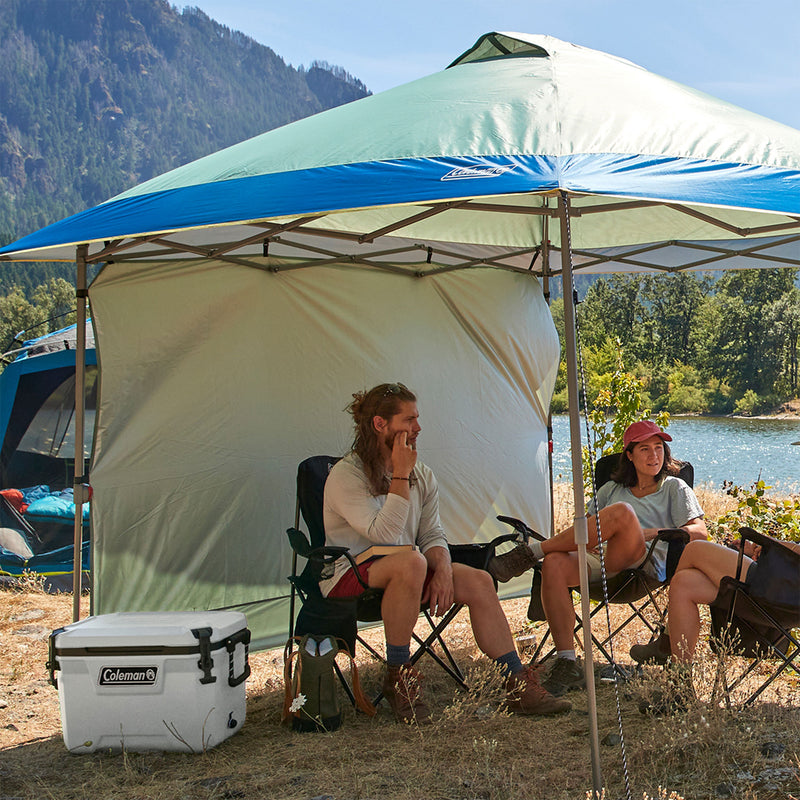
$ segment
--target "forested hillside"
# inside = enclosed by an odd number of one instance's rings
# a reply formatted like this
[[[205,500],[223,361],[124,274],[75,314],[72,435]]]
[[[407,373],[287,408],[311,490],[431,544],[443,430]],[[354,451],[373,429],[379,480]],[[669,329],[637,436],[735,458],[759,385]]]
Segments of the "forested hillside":
[[[598,279],[588,288],[577,312],[589,401],[593,403],[601,389],[610,387],[621,369],[638,377],[647,407],[672,413],[757,414],[777,411],[782,402],[799,396],[798,349],[800,342],[800,291],[797,286],[798,269],[788,268],[768,269],[736,270],[698,275],[690,273],[638,276],[615,275]],[[557,411],[566,409],[565,375],[562,366],[553,409]],[[563,333],[563,299],[553,302],[553,313],[557,326]]]
[[[105,200],[131,186],[177,166],[267,130],[369,94],[365,86],[342,69],[316,62],[307,69],[290,67],[271,49],[214,21],[195,7],[179,10],[163,0],[1,0],[0,5],[0,242],[4,243]],[[22,285],[29,297],[37,284],[55,275],[72,280],[72,266],[32,271],[0,265],[0,293],[6,294],[12,285]]]

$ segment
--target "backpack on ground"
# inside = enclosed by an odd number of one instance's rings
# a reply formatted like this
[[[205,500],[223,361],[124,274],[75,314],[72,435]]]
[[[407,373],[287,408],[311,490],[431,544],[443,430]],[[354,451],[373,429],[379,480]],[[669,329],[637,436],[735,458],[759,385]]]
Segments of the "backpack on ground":
[[[293,729],[300,732],[337,730],[341,725],[342,717],[336,683],[335,660],[338,653],[345,653],[350,659],[353,692],[358,708],[370,716],[375,715],[376,709],[362,692],[355,663],[345,643],[336,637],[311,634],[300,637],[294,637],[287,642],[284,660],[284,672],[285,692],[282,722],[291,719]],[[288,650],[291,643],[296,643],[298,648],[289,655]]]

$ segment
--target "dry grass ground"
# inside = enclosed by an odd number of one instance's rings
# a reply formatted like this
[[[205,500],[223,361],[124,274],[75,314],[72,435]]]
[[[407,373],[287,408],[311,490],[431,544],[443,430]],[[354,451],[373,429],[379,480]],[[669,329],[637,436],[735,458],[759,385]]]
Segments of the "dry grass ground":
[[[46,595],[33,589],[0,591],[0,799],[219,800],[226,798],[273,798],[291,800],[418,800],[538,800],[583,799],[591,785],[588,702],[586,692],[572,692],[573,711],[556,719],[512,717],[502,710],[499,684],[476,649],[463,612],[447,637],[460,663],[467,666],[469,682],[481,688],[474,694],[462,692],[431,662],[420,664],[427,679],[426,692],[436,716],[435,724],[420,730],[395,724],[383,703],[375,719],[353,713],[343,696],[344,726],[334,733],[298,734],[279,724],[283,693],[281,651],[251,654],[252,675],[247,684],[247,720],[242,730],[213,750],[195,756],[170,753],[99,753],[78,756],[67,753],[61,737],[58,698],[46,675],[47,635],[70,620],[72,597]],[[782,678],[751,708],[730,710],[709,701],[716,661],[705,646],[694,669],[701,702],[684,714],[659,719],[640,715],[635,697],[657,685],[661,671],[654,670],[632,684],[596,683],[602,771],[608,798],[746,798],[764,800],[800,800],[800,682],[796,675]],[[504,606],[516,636],[542,636],[545,626],[530,626],[526,620],[527,600],[505,600]],[[380,667],[365,657],[358,660],[367,693],[375,692],[381,677]],[[620,637],[615,646],[619,661],[628,661],[627,650],[639,631]],[[560,522],[569,511],[568,496],[562,491],[557,505]],[[376,628],[367,634],[380,646],[382,632]]]

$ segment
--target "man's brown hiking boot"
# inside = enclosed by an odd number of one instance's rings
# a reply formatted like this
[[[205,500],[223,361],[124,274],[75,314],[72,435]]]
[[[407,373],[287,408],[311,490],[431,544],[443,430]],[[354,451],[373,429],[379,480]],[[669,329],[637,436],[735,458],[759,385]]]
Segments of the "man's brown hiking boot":
[[[541,686],[536,668],[530,665],[513,674],[507,679],[506,686],[507,695],[506,700],[508,709],[515,713],[535,715],[550,715],[570,711],[572,706],[568,700],[554,697]]]
[[[383,683],[383,693],[390,705],[397,720],[409,724],[421,725],[430,723],[431,719],[429,709],[421,697],[421,685],[423,677],[417,670],[410,665],[406,664],[401,666],[389,665]]]

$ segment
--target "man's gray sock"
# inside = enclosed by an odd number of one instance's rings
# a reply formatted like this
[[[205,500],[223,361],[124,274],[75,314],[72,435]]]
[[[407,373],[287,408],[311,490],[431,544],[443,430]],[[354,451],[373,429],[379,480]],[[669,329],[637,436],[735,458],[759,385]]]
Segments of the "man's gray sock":
[[[521,660],[518,654],[514,649],[506,654],[502,655],[494,660],[500,665],[502,674],[506,678],[515,673],[520,672],[523,668]]]
[[[410,658],[410,645],[400,646],[392,645],[387,642],[386,645],[386,650],[387,664],[393,666],[401,666],[409,662]]]

